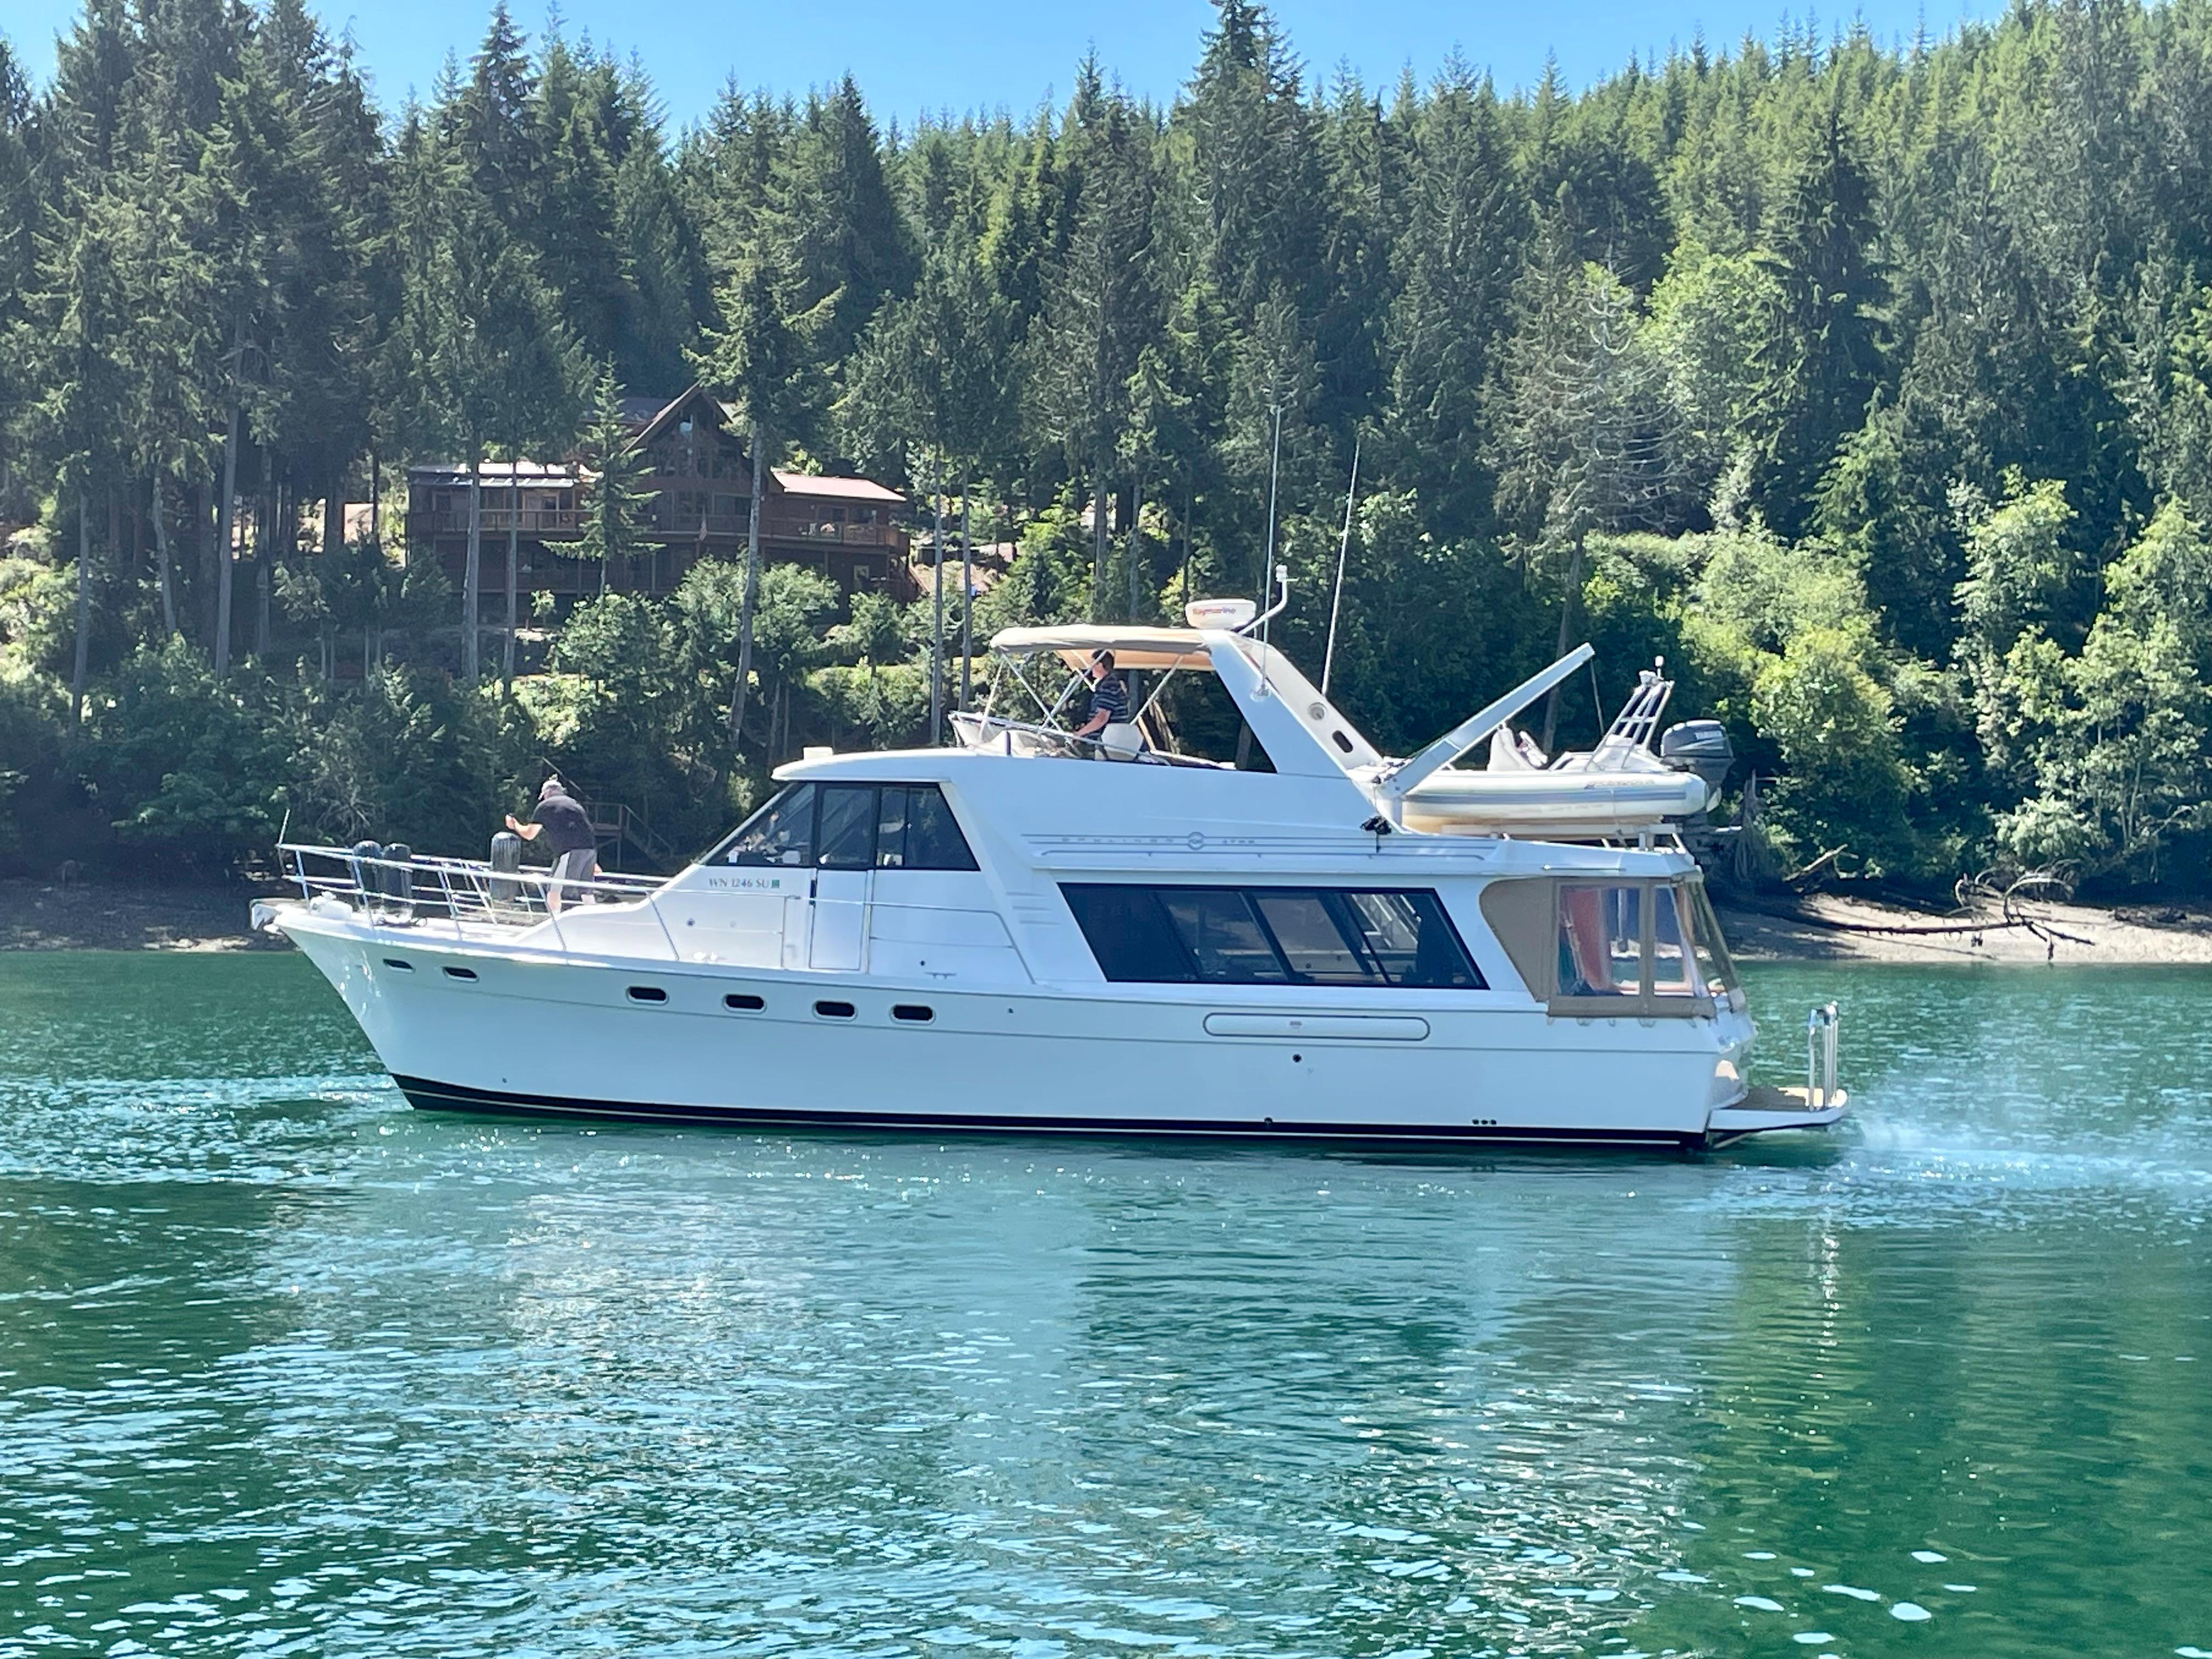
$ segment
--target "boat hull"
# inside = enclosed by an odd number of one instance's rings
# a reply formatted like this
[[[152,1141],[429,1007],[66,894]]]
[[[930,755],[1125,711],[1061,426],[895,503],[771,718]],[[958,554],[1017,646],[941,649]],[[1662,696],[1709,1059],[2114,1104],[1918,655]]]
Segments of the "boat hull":
[[[1248,1118],[1171,1118],[1156,1115],[1086,1117],[983,1112],[918,1113],[874,1108],[792,1108],[581,1099],[484,1091],[395,1074],[394,1080],[416,1109],[538,1118],[575,1118],[759,1129],[858,1130],[899,1133],[963,1133],[1261,1140],[1422,1146],[1514,1144],[1693,1149],[1708,1144],[1708,1136],[1628,1127],[1397,1125],[1365,1121],[1255,1122]]]
[[[584,959],[471,948],[412,931],[295,913],[282,926],[337,988],[408,1097],[422,1109],[696,1123],[908,1131],[1229,1137],[1331,1141],[1705,1146],[1714,1110],[1741,1097],[1737,1075],[1748,1020],[1556,1020],[1516,994],[1382,992],[1291,1006],[1269,988],[971,988],[656,960]]]

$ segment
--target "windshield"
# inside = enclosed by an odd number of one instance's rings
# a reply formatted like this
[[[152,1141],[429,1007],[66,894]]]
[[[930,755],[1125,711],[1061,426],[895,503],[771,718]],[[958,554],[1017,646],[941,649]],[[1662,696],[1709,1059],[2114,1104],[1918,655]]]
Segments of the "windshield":
[[[805,866],[813,864],[813,846],[815,785],[805,783],[789,787],[769,800],[700,861],[706,864],[728,864],[744,866]]]

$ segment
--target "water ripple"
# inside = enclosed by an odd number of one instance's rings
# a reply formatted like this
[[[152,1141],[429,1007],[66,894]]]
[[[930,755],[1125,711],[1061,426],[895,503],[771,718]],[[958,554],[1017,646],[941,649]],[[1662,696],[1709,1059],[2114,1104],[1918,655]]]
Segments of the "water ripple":
[[[2116,977],[1768,969],[1756,988],[1771,1005],[1843,990],[1858,1118],[1844,1133],[1692,1159],[1356,1157],[1237,1148],[744,1135],[428,1117],[407,1112],[334,1002],[296,958],[59,958],[0,973],[0,1638],[8,1652],[613,1652],[1374,1654],[2192,1651],[2211,1504],[2193,1460],[2212,1423],[2198,1372],[2212,1289],[2203,1253],[2212,1110],[2175,1080],[2212,1054],[2205,1021],[2177,1024],[2174,986]]]

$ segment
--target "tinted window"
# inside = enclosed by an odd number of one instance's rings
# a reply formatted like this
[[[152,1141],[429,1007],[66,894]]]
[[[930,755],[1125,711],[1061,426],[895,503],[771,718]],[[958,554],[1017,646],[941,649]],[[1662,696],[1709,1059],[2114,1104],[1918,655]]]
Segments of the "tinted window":
[[[880,788],[877,836],[877,864],[881,868],[904,868],[909,790],[901,786],[886,786]]]
[[[779,795],[750,817],[705,861],[752,866],[811,865],[813,861],[813,829],[816,789],[812,784],[802,784]]]
[[[1435,894],[1428,891],[1350,891],[1333,896],[1341,902],[1352,932],[1359,939],[1381,972],[1391,983],[1424,988],[1483,988],[1484,982],[1471,962]]]
[[[1197,968],[1200,977],[1209,981],[1237,983],[1282,982],[1291,975],[1254,915],[1246,895],[1232,889],[1159,889],[1158,896]]]
[[[1322,893],[1304,891],[1255,892],[1252,896],[1291,974],[1302,979],[1327,983],[1366,983],[1379,977],[1374,964],[1340,926],[1337,913]]]
[[[876,787],[866,785],[829,785],[822,787],[817,863],[823,868],[866,869],[874,863],[877,811]]]
[[[809,784],[795,786],[763,806],[702,862],[859,869],[866,867],[973,871],[979,867],[940,790],[936,785]]]
[[[1486,987],[1433,891],[1067,884],[1061,889],[1107,979],[1120,981],[1312,984],[1480,989]]]
[[[1107,980],[1130,982],[1190,982],[1197,977],[1188,957],[1152,889],[1128,885],[1067,885],[1061,890]]]
[[[978,866],[943,794],[935,785],[910,787],[905,867],[944,870],[975,870]]]
[[[878,867],[924,870],[974,870],[978,867],[940,790],[934,785],[882,787],[877,845]]]

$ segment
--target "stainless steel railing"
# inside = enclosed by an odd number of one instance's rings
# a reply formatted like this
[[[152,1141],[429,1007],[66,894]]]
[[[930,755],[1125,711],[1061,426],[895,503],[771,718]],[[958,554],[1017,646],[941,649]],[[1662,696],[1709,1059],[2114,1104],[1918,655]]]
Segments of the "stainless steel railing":
[[[277,848],[287,866],[287,879],[308,901],[320,896],[334,898],[380,921],[407,922],[433,918],[522,927],[534,926],[549,916],[549,890],[558,884],[563,902],[630,902],[647,896],[663,885],[663,878],[606,875],[556,883],[550,866],[526,866],[513,872],[499,871],[486,862],[413,854],[397,860],[364,842],[352,848],[285,842]]]
[[[899,949],[918,937],[928,950],[1003,950],[1018,965],[1021,955],[998,911],[962,906],[822,896],[812,891],[813,869],[795,867],[787,873],[805,878],[795,890],[726,892],[687,886],[665,903],[641,902],[666,889],[665,878],[615,876],[561,881],[544,866],[503,872],[485,862],[411,854],[400,859],[354,848],[287,842],[280,845],[290,882],[312,908],[341,906],[362,921],[385,927],[419,928],[512,953],[559,959],[574,951],[764,968],[812,968],[866,972],[878,949]],[[557,885],[562,907],[556,912],[548,899]]]
[[[981,712],[957,711],[949,715],[959,745],[965,750],[1033,758],[1119,759],[1150,764],[1222,770],[1222,763],[1146,747],[1133,755],[1114,755],[1097,737],[1081,737],[1053,726],[1022,721]]]
[[[1832,1101],[1839,1091],[1838,1061],[1839,1010],[1835,1002],[1812,1007],[1807,1020],[1808,1053],[1808,1103],[1817,1109]]]

